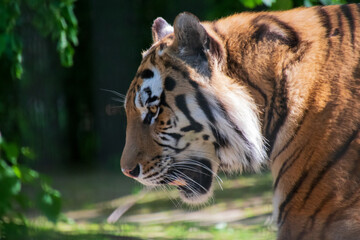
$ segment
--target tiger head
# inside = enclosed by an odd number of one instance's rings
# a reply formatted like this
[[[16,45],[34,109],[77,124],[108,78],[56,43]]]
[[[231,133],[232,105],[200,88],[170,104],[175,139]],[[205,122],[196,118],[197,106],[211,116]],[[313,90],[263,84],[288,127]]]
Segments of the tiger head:
[[[144,52],[142,61],[127,93],[125,104],[127,119],[126,141],[121,160],[121,167],[124,174],[135,179],[145,185],[154,186],[167,184],[177,186],[181,197],[187,203],[200,203],[205,201],[212,195],[212,183],[220,169],[224,171],[240,171],[244,169],[258,170],[264,161],[265,153],[256,106],[247,91],[224,73],[224,63],[226,56],[226,52],[219,38],[193,15],[188,13],[182,13],[174,20],[174,28],[161,18],[157,18],[152,26],[153,44],[148,50]]]

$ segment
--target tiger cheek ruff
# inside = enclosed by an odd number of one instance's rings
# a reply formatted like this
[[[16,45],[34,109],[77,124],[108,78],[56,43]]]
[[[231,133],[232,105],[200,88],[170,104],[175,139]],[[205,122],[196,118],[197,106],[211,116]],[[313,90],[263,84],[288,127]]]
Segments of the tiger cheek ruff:
[[[360,4],[305,8],[279,12],[242,13],[211,22],[199,22],[197,17],[189,13],[182,13],[177,16],[172,26],[160,17],[155,20],[152,27],[153,45],[143,53],[143,58],[136,75],[128,91],[125,106],[127,117],[126,143],[120,164],[124,174],[146,185],[159,186],[166,184],[176,186],[182,199],[189,204],[199,204],[207,201],[212,195],[212,186],[219,169],[229,172],[258,171],[265,166],[270,167],[273,177],[274,194],[273,201],[274,208],[273,219],[278,227],[278,239],[359,239],[360,229],[360,57]]]

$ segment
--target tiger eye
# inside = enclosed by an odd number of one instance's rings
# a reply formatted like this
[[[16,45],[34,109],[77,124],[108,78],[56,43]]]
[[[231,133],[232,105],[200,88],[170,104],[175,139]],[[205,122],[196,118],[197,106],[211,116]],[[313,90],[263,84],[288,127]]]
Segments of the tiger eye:
[[[149,109],[150,112],[154,114],[157,112],[157,106],[150,106]]]

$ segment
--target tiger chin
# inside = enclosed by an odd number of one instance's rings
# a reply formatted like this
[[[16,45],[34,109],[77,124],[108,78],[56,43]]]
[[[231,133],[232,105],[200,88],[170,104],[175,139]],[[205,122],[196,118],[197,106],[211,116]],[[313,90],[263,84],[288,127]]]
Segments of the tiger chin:
[[[210,22],[200,22],[197,17],[189,13],[179,13],[172,26],[160,17],[155,20],[152,27],[153,45],[141,54],[143,58],[126,96],[125,107],[127,118],[126,142],[121,159],[121,167],[124,174],[146,185],[155,186],[173,185],[177,187],[184,202],[192,204],[206,202],[212,195],[213,186],[219,171],[230,172],[259,171],[264,167],[270,167],[273,178],[274,197],[273,203],[274,209],[273,218],[278,227],[278,239],[358,239],[360,231],[360,142],[360,6],[356,4],[306,8],[278,12],[242,13]]]

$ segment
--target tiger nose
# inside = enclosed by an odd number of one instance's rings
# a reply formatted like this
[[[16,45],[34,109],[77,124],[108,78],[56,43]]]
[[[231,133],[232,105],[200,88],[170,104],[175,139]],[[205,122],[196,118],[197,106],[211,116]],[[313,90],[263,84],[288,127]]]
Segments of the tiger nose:
[[[135,168],[131,170],[127,169],[122,169],[122,171],[124,174],[125,175],[132,178],[137,178],[139,176],[140,172],[140,167],[138,163]]]

